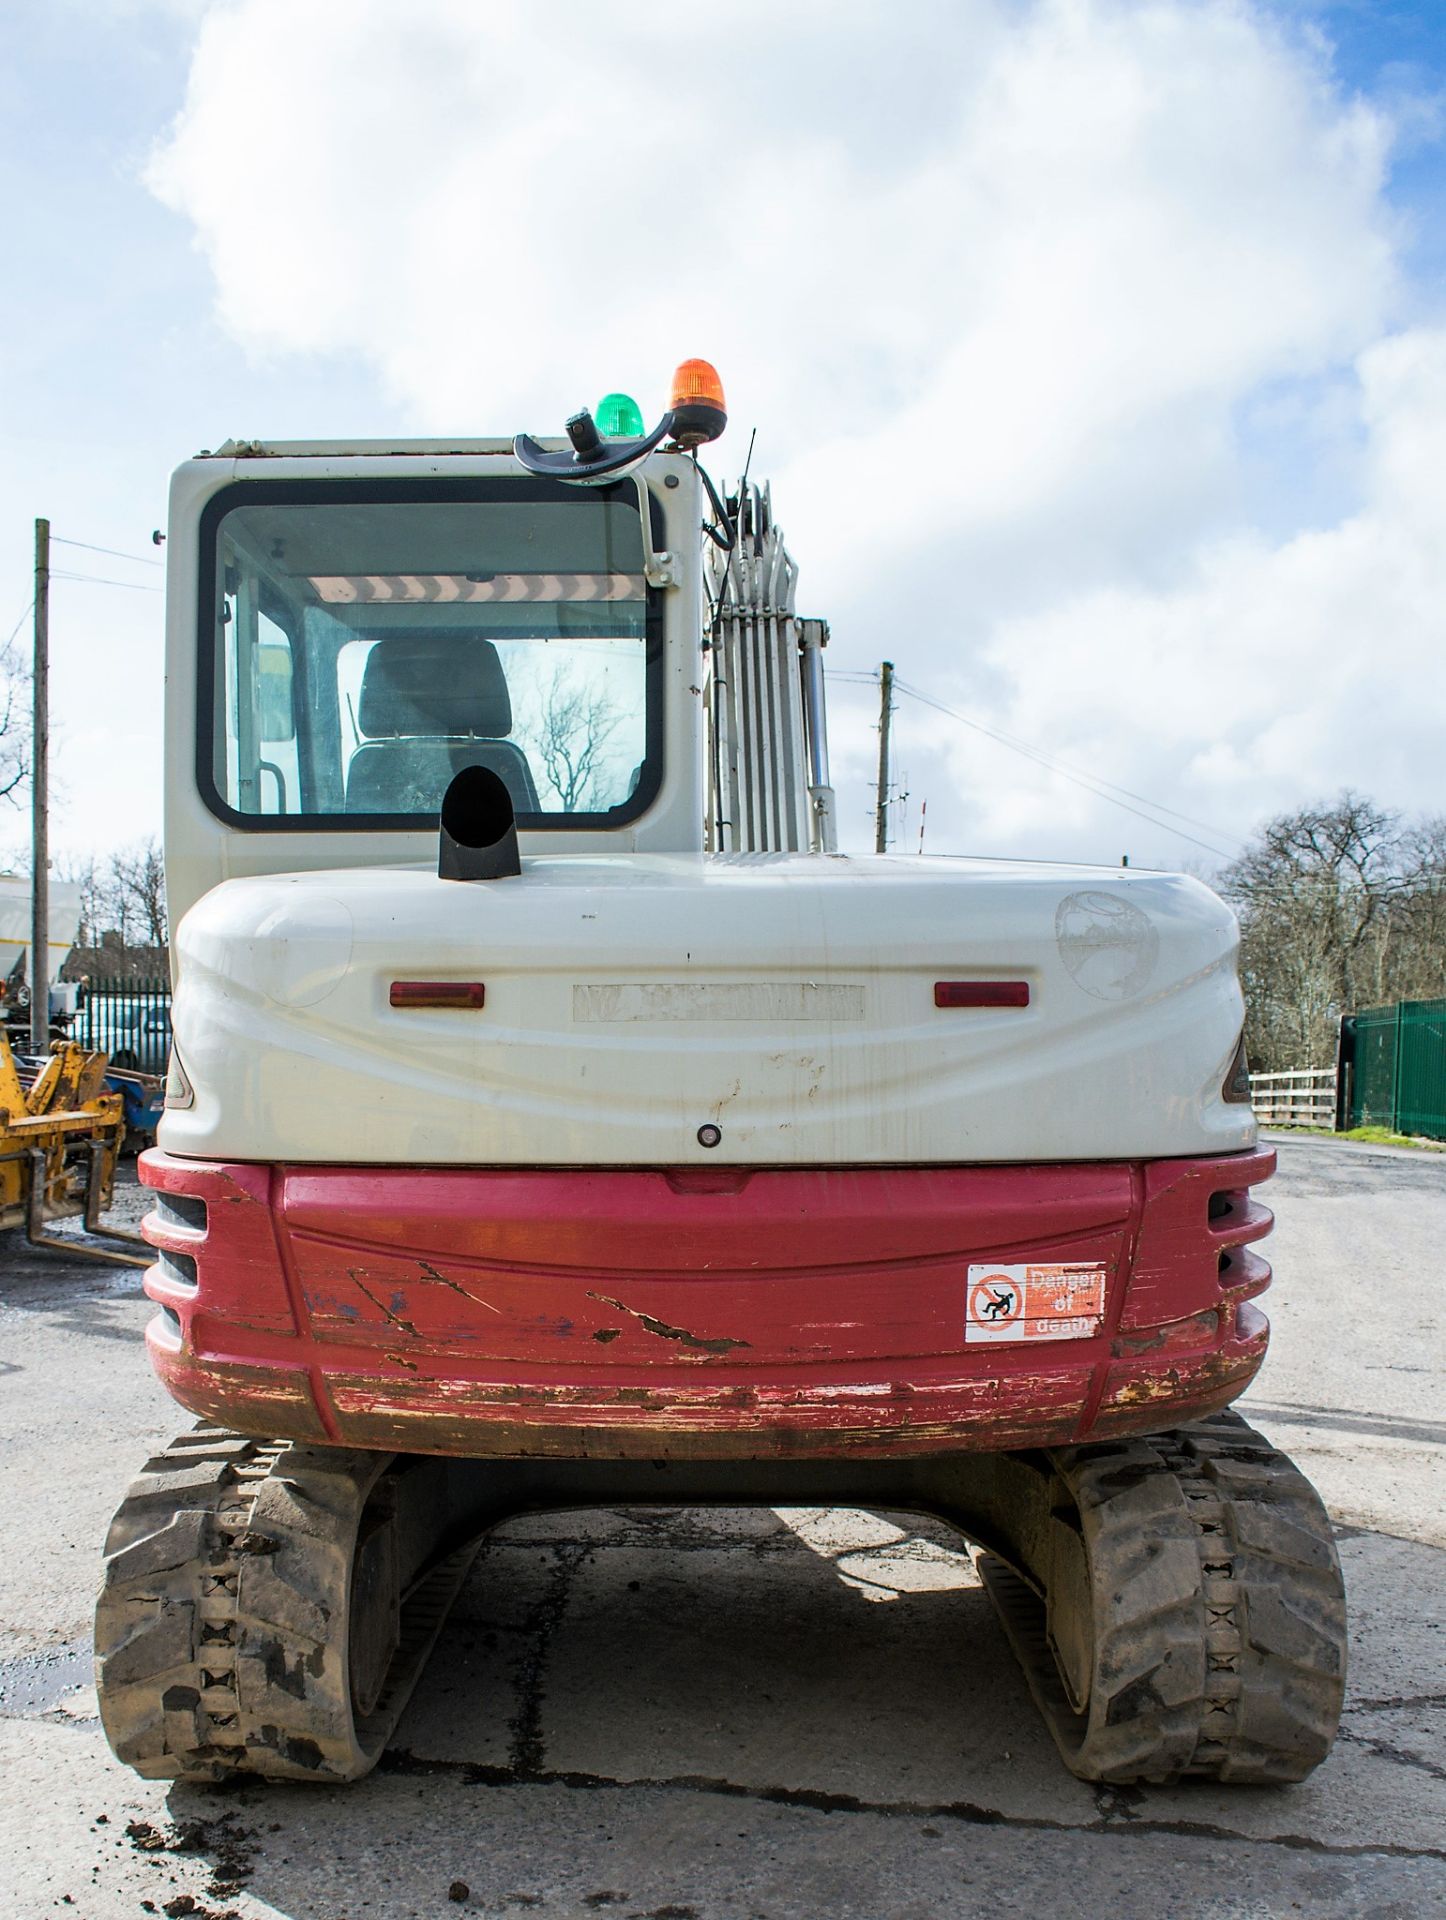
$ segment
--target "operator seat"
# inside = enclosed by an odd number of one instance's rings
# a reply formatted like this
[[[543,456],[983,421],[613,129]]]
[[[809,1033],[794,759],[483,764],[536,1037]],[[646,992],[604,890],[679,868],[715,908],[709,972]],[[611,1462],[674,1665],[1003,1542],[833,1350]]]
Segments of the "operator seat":
[[[512,711],[507,681],[495,645],[473,633],[451,629],[413,630],[380,638],[367,655],[358,703],[357,726],[365,738],[353,754],[347,774],[345,803],[347,813],[423,814],[437,811],[453,776],[467,766],[481,765],[500,775],[518,813],[538,811],[538,797],[528,760],[511,739]]]

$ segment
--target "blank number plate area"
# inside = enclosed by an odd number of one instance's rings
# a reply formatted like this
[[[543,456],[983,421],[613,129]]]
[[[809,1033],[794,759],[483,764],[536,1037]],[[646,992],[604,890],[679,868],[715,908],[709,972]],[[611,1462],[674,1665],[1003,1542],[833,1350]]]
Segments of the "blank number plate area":
[[[573,1019],[575,1023],[759,1021],[818,1022],[860,1021],[865,1014],[865,990],[862,985],[797,983],[744,983],[718,984],[684,983],[582,984],[573,987]]]

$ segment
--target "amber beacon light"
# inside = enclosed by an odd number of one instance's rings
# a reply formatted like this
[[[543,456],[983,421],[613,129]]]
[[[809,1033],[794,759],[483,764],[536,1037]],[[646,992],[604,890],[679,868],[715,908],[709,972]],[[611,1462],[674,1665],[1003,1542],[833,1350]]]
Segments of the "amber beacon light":
[[[704,359],[687,359],[674,372],[669,403],[671,436],[678,446],[687,449],[715,440],[723,433],[727,423],[726,402],[721,378],[714,367]]]

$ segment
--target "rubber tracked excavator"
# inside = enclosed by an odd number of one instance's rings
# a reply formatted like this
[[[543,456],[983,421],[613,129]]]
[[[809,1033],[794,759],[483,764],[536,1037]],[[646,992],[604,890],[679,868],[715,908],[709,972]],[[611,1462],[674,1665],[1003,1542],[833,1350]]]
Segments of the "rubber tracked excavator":
[[[1274,1169],[1250,1110],[1232,913],[1195,878],[1138,870],[836,852],[819,621],[805,618],[766,486],[718,493],[696,454],[725,424],[722,385],[706,362],[684,362],[658,428],[616,394],[554,439],[228,445],[183,464],[173,481],[168,552],[168,884],[178,912],[173,1060],[157,1147],[145,1155],[151,1362],[197,1426],[146,1464],[112,1522],[96,1628],[101,1715],[115,1753],[148,1778],[355,1780],[383,1751],[482,1535],[520,1511],[608,1504],[830,1504],[940,1515],[978,1545],[986,1584],[1066,1764],[1087,1781],[1299,1781],[1328,1753],[1343,1698],[1345,1629],[1341,1575],[1322,1503],[1292,1463],[1229,1409],[1264,1357],[1267,1211],[1251,1193]]]

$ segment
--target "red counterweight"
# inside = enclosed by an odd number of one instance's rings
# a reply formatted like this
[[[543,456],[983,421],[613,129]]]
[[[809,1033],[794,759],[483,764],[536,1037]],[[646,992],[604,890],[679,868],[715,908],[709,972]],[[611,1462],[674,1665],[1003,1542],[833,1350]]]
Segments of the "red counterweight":
[[[240,1432],[391,1450],[476,1457],[748,1458],[995,1451],[1154,1431],[1223,1408],[1243,1390],[1263,1359],[1269,1326],[1251,1301],[1269,1285],[1270,1267],[1249,1248],[1272,1224],[1248,1190],[1273,1172],[1273,1151],[1135,1163],[793,1170],[406,1169],[222,1164],[145,1154],[141,1178],[158,1193],[144,1230],[161,1255],[145,1286],[162,1310],[147,1330],[151,1357],[168,1390],[187,1408]],[[970,1287],[995,1276],[994,1295],[1037,1299],[1063,1273],[1100,1313],[992,1327],[972,1315]]]

